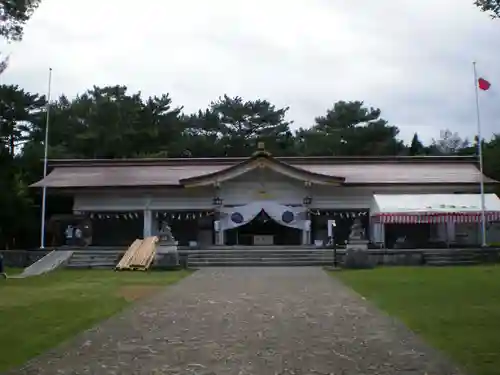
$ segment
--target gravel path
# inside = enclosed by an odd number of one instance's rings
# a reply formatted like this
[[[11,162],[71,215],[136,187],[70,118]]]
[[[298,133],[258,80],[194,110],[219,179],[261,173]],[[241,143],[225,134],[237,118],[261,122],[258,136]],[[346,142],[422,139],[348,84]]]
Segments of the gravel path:
[[[425,345],[402,325],[387,317],[319,268],[225,268],[221,269],[203,269],[151,299],[139,304],[54,350],[32,361],[23,368],[10,374],[56,375],[61,374],[169,374],[230,375],[326,374],[361,375],[365,374],[432,375],[461,374],[438,353]]]

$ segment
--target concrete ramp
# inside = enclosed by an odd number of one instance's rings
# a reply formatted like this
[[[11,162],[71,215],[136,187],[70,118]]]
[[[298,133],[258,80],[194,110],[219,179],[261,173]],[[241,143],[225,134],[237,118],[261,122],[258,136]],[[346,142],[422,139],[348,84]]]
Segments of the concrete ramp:
[[[53,251],[51,252],[28,267],[24,269],[24,270],[21,274],[12,276],[9,278],[23,278],[40,275],[54,270],[64,264],[72,255],[74,251]]]

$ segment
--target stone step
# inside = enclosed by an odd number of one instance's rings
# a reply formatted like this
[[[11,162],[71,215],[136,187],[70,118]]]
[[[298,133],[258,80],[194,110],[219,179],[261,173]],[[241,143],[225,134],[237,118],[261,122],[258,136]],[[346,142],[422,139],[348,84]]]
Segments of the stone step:
[[[115,258],[83,258],[77,257],[79,258],[74,258],[69,261],[72,262],[85,262],[102,261],[113,262],[117,262],[117,259]]]
[[[120,257],[104,257],[90,256],[92,257],[84,256],[74,256],[76,257],[72,257],[71,260],[78,260],[85,261],[89,260],[102,259],[110,261],[114,261],[116,259],[120,259]]]
[[[331,262],[312,261],[308,262],[299,262],[293,261],[285,262],[281,261],[277,262],[229,262],[208,262],[207,263],[201,262],[189,262],[189,267],[230,267],[228,266],[237,267],[271,267],[306,266],[322,266],[331,264]]]
[[[230,246],[226,245],[213,245],[201,250],[227,250],[231,251],[238,250],[256,250],[260,249],[281,250],[302,250],[317,249],[316,245],[234,245]]]
[[[74,256],[89,257],[114,257],[119,256],[124,253],[104,252],[85,252],[81,251],[83,252],[76,252],[75,251]]]
[[[238,254],[257,254],[261,255],[270,254],[289,255],[299,254],[317,254],[330,253],[333,251],[276,251],[271,251],[188,251],[179,251],[180,254],[198,255],[213,254],[229,255]]]
[[[226,258],[220,257],[222,258],[188,258],[188,263],[195,262],[300,262],[321,261],[319,262],[326,261],[330,261],[332,257],[328,258],[316,257],[311,258],[307,257],[293,258],[269,257],[240,258]]]
[[[425,259],[428,261],[452,260],[476,260],[478,256],[474,255],[460,255],[456,254],[458,255],[436,255],[428,256],[430,255],[425,255]]]
[[[460,260],[440,260],[442,261],[437,261],[427,262],[428,267],[429,266],[457,266],[464,265],[462,266],[469,265],[476,265],[480,263],[476,261]]]
[[[425,252],[423,253],[427,256],[451,256],[455,257],[466,256],[472,256],[477,255],[477,252]]]
[[[76,255],[72,258],[75,259],[116,259],[121,257],[120,255],[108,256],[89,255]]]
[[[91,264],[82,264],[80,265],[69,265],[65,268],[72,270],[70,269],[101,269],[112,270],[115,268],[115,264],[111,265]]]
[[[478,255],[473,253],[470,253],[466,254],[424,254],[425,257],[429,259],[440,258],[451,258],[455,259],[470,258],[474,258],[478,256]]]
[[[332,249],[288,249],[290,250],[282,249],[239,249],[227,250],[179,250],[179,253],[186,253],[193,254],[198,253],[203,254],[208,253],[206,254],[215,253],[227,254],[242,253],[279,253],[283,254],[304,253],[318,253],[332,251]]]
[[[310,247],[271,246],[255,247],[237,246],[239,247],[227,247],[193,250],[181,250],[179,255],[188,255],[188,265],[192,267],[225,266],[317,266],[332,264],[332,249],[319,249],[312,246]]]
[[[67,266],[68,268],[75,267],[90,267],[99,266],[110,267],[112,268],[116,266],[116,263],[114,262],[103,262],[98,261],[94,262],[73,262],[68,264]]]
[[[463,260],[474,261],[478,258],[474,257],[446,257],[442,256],[444,257],[426,257],[426,259],[429,263],[431,261],[450,260]]]
[[[332,254],[296,254],[234,254],[224,254],[214,253],[216,254],[189,255],[188,258],[191,259],[201,259],[199,258],[208,259],[222,258],[227,259],[242,259],[265,258],[288,259],[313,258],[317,258],[332,257]]]
[[[225,259],[229,260],[234,259],[248,260],[257,259],[277,259],[275,260],[284,259],[296,260],[305,259],[323,259],[332,258],[332,256],[304,256],[292,257],[270,256],[255,256],[251,257],[249,256],[245,257],[231,256],[233,257],[217,256],[211,256],[207,257],[188,257],[187,259],[191,260],[204,259],[212,260],[219,259]]]
[[[121,258],[119,257],[86,257],[79,256],[72,258],[72,261],[78,260],[85,261],[90,261],[96,259],[103,259],[111,261],[116,261],[114,260]]]
[[[83,250],[75,251],[67,264],[67,268],[76,269],[113,269],[123,254],[123,251],[111,250],[103,250],[105,251],[84,249]]]
[[[104,269],[111,269],[115,268],[115,264],[114,263],[110,264],[100,263],[78,263],[74,264],[70,264],[65,268],[72,269],[76,269],[74,268],[83,269],[90,269],[88,268],[97,269],[99,268]]]

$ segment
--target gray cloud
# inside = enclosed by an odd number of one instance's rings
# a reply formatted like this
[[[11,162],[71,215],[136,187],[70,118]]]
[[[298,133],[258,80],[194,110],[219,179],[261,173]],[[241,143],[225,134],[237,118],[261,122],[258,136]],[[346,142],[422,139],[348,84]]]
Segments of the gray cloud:
[[[200,1],[196,0],[172,1],[144,0],[139,7],[124,8],[120,0],[73,0],[45,0],[28,25],[24,42],[2,48],[12,52],[11,66],[1,78],[6,83],[15,83],[29,90],[45,93],[48,67],[54,68],[54,94],[74,95],[94,85],[124,84],[147,95],[170,92],[176,104],[183,104],[188,112],[204,107],[223,93],[251,98],[266,98],[278,106],[290,106],[289,119],[294,120],[294,126],[308,126],[337,100],[364,100],[368,105],[380,107],[385,118],[401,128],[401,138],[408,139],[417,131],[426,141],[438,136],[441,129],[448,128],[470,138],[476,132],[473,82],[471,61],[477,59],[480,73],[494,84],[490,92],[481,93],[483,128],[486,137],[498,128],[500,106],[496,105],[500,84],[500,53],[497,48],[500,37],[500,21],[492,21],[472,5],[472,0],[398,0],[381,0],[374,2],[355,0],[255,0],[251,3],[227,0]]]

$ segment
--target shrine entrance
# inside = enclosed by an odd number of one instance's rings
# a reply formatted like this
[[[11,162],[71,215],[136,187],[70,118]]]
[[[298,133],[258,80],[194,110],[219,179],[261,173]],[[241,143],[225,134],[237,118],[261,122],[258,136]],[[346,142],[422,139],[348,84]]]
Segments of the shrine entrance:
[[[241,226],[227,230],[225,234],[226,238],[226,245],[262,246],[283,245],[301,245],[302,231],[301,229],[284,226],[274,220],[262,209],[251,221]]]

